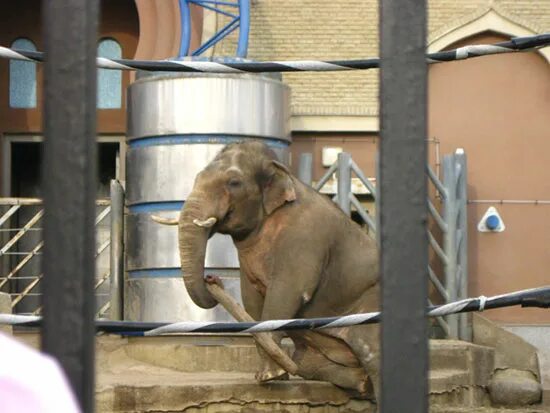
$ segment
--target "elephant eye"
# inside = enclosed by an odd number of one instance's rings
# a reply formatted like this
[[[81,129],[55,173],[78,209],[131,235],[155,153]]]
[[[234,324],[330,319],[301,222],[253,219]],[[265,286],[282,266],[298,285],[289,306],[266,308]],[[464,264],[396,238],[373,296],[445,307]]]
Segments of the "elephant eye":
[[[242,181],[236,178],[232,178],[228,181],[228,185],[229,187],[234,189],[239,188],[242,186]]]

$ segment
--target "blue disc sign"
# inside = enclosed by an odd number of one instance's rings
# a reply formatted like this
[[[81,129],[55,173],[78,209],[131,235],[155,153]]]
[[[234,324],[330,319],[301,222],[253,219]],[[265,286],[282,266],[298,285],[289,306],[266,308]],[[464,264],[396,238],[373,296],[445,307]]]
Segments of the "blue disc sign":
[[[500,223],[500,220],[498,216],[496,215],[489,215],[486,219],[486,227],[490,230],[495,230],[499,227]]]

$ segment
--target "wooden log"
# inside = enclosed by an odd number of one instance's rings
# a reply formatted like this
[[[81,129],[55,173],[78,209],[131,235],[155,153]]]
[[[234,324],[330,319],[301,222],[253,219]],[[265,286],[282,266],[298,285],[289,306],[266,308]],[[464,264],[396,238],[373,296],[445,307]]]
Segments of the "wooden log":
[[[295,375],[297,374],[298,368],[296,364],[277,343],[273,340],[270,333],[252,333],[256,341],[273,360],[289,373]],[[255,321],[223,288],[216,284],[208,283],[206,285],[208,290],[217,301],[239,322],[251,322]]]

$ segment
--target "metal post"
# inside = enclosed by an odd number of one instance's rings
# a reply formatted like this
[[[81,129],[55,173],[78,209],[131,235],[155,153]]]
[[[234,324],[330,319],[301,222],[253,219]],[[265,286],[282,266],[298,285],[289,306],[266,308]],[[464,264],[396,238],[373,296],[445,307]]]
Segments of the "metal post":
[[[446,190],[446,197],[444,201],[444,211],[443,218],[447,229],[444,233],[444,248],[446,260],[444,267],[445,288],[448,294],[448,300],[452,302],[457,300],[457,285],[456,281],[457,271],[457,248],[456,244],[457,234],[457,205],[456,196],[457,192],[454,155],[446,155],[443,159],[443,185]],[[458,339],[459,334],[458,325],[458,315],[450,315],[445,318],[449,326],[449,338]]]
[[[427,64],[425,56],[426,46],[426,0],[380,0],[381,106],[380,197],[380,222],[382,293],[382,358],[381,411],[385,413],[419,413],[428,411],[428,384],[427,380],[428,358],[426,306],[428,298],[427,291],[428,245],[426,222],[428,217],[427,200],[427,185],[425,172],[427,160],[426,140],[427,132]]]
[[[111,180],[110,187],[111,206],[110,227],[110,320],[123,320],[123,302],[124,272],[123,264],[124,264],[123,254],[124,248],[124,191],[119,181],[115,180]]]
[[[338,153],[337,192],[337,203],[344,213],[349,216],[351,215],[351,204],[350,200],[351,188],[351,167],[352,163],[350,154],[345,152]]]
[[[458,248],[458,264],[460,275],[458,286],[458,298],[463,299],[468,297],[468,241],[467,202],[467,159],[463,149],[458,149],[455,154],[455,158],[456,166],[459,170],[457,184],[457,197],[458,225],[460,232],[460,242]],[[460,314],[459,319],[459,338],[462,340],[471,341],[472,337],[471,327],[468,321],[469,319],[468,314]]]
[[[99,2],[95,0],[43,0],[42,5],[45,49],[47,57],[45,62],[44,107],[45,131],[44,164],[42,184],[45,210],[44,222],[43,297],[44,325],[42,335],[42,349],[57,358],[65,371],[84,412],[94,412],[94,325],[95,303],[94,291],[95,267],[94,257],[95,243],[96,149],[96,51],[98,10]]]
[[[312,167],[313,169],[312,154],[310,153],[302,153],[300,155],[298,167],[298,177],[300,181],[309,186],[311,186],[312,182]]]

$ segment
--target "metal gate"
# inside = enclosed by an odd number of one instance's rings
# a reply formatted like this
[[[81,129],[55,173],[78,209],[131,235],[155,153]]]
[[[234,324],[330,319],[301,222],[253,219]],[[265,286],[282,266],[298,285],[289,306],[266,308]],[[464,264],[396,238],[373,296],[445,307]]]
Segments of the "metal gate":
[[[427,173],[431,186],[427,202],[432,225],[426,227],[432,257],[427,268],[427,277],[430,281],[433,291],[432,296],[439,305],[467,298],[468,273],[467,268],[467,207],[466,154],[460,149],[454,153],[443,157],[443,176],[441,180],[428,164]],[[313,186],[319,192],[332,178],[336,183],[335,194],[332,198],[349,217],[354,210],[372,233],[377,233],[377,217],[364,208],[352,189],[353,174],[362,183],[370,195],[379,203],[379,197],[374,184],[359,168],[349,153],[342,152],[338,155],[338,159]],[[465,340],[471,340],[471,332],[466,313],[436,318],[437,322],[446,337]],[[311,185],[311,154],[302,154],[299,167],[299,177],[302,182]],[[443,271],[437,271],[440,266]],[[434,304],[429,300],[429,305]]]
[[[42,235],[43,200],[34,198],[0,198],[0,291],[10,293],[13,313],[21,314],[42,315],[41,294],[41,282],[43,278],[42,265],[42,254],[44,243]],[[95,317],[101,319],[121,320],[122,314],[122,254],[124,191],[119,181],[111,181],[110,199],[96,200],[96,214],[94,222],[96,243],[94,256],[96,273],[94,287],[96,302]]]

